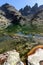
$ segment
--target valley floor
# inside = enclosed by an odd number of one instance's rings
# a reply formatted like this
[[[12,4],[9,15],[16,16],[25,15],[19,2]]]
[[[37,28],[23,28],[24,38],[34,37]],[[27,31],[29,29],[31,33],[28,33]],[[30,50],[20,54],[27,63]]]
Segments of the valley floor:
[[[18,51],[20,53],[20,57],[23,62],[25,62],[26,58],[26,54],[35,46],[41,44],[43,44],[43,33],[39,34],[33,34],[35,35],[31,34],[27,35],[18,33],[15,34],[11,33],[12,34],[6,33],[2,33],[4,34],[0,33],[0,54],[4,52],[9,51],[14,49]]]

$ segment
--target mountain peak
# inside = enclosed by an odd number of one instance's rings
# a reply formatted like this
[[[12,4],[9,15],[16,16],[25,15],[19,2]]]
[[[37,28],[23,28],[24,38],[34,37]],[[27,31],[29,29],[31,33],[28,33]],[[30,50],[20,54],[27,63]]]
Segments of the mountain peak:
[[[11,4],[5,3],[5,4],[1,6],[9,6]]]
[[[38,8],[38,4],[36,2],[34,6],[37,6]]]
[[[20,9],[21,14],[25,16],[28,16],[29,14],[33,14],[37,12],[39,7],[38,8],[38,4],[36,2],[35,5],[32,7],[27,5],[22,9]]]

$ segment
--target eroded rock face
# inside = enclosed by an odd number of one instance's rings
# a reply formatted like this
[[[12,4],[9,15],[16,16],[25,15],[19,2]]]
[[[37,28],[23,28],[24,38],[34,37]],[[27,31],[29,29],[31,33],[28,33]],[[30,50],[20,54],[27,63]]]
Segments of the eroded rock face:
[[[0,54],[0,64],[3,65],[24,65],[21,61],[19,55],[18,51],[17,53],[16,50],[12,50],[14,51],[10,51],[3,54]]]
[[[34,65],[38,65],[43,64],[39,62],[42,61],[43,61],[43,49],[39,48],[40,49],[37,49],[35,53],[31,55],[28,56],[28,65],[31,65],[29,64]]]

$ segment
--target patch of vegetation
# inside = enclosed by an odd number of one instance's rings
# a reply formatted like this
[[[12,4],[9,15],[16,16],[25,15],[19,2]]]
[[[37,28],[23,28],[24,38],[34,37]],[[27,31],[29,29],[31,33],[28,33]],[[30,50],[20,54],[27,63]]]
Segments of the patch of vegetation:
[[[31,38],[29,39],[30,38],[20,37],[14,34],[20,32],[24,34],[30,34],[30,32],[33,36],[35,32],[36,33],[41,33],[42,32],[41,29],[37,28],[37,26],[36,25],[32,25],[32,27],[29,23],[28,25],[22,25],[24,26],[18,25],[11,25],[6,28],[7,29],[0,30],[0,39],[3,38],[1,42],[0,43],[0,53],[1,53],[11,50],[16,49],[20,54],[21,59],[23,62],[26,58],[25,57],[26,55],[35,44],[36,43],[33,39],[33,37],[29,37]],[[10,40],[8,36],[8,39],[6,41],[5,37],[2,36],[6,36],[6,35],[10,36],[11,37]],[[14,38],[13,39],[13,37],[14,37]],[[5,40],[4,41],[4,39],[5,39]],[[33,45],[33,43],[34,43],[34,44]]]
[[[43,32],[42,30],[41,32],[41,28],[39,31],[39,27],[38,29],[37,25],[33,24],[35,25],[29,25],[31,24],[20,26],[22,25],[13,25],[15,24],[9,26],[4,30],[9,33],[14,33],[21,32],[25,34],[34,33],[39,33]]]
[[[32,47],[32,43],[33,42],[29,41],[30,40],[24,37],[15,36],[17,37],[15,37],[14,35],[15,39],[11,38],[13,39],[9,39],[9,36],[7,40],[6,39],[1,41],[0,44],[0,54],[5,52],[8,51],[16,49],[20,54],[21,60],[24,61],[25,61],[26,57],[25,59],[25,55],[26,55],[29,50],[30,52],[30,50]],[[1,35],[0,40],[2,36],[3,39],[3,35]]]

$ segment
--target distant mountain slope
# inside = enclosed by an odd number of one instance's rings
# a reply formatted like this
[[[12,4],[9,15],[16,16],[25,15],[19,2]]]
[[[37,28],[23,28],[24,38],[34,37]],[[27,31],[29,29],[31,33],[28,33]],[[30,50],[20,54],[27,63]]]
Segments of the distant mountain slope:
[[[22,8],[19,10],[23,16],[35,15],[34,14],[38,11],[38,7],[39,8],[37,3],[32,7],[31,7],[27,5],[23,8]]]
[[[16,8],[11,5],[7,3],[1,6],[1,10],[5,12],[7,18],[9,19],[13,19],[14,17],[14,15],[21,15],[21,13],[20,13],[15,9]]]
[[[31,20],[33,24],[39,25],[39,26],[43,25],[43,10],[39,10],[34,16]]]
[[[29,24],[30,26],[30,23],[38,25],[41,24],[42,26],[43,22],[43,5],[42,5],[38,7],[38,6],[37,2],[33,7],[31,7],[27,5],[27,6],[23,8],[18,11],[15,7],[7,3],[3,5],[0,7],[0,28],[4,28],[8,27],[8,26],[13,24],[18,25],[23,25],[21,26],[26,25],[28,25]],[[40,21],[40,19],[41,19],[41,20]]]
[[[22,15],[27,17],[31,19],[35,16],[33,15],[37,15],[35,14],[37,13],[42,10],[43,10],[43,5],[42,5],[38,7],[38,6],[37,2],[33,7],[31,7],[27,5],[23,8],[22,8],[18,11],[21,12]]]
[[[0,8],[0,18],[1,20],[0,21],[1,26],[0,26],[2,29],[3,25],[4,25],[4,27],[6,27],[12,23],[14,24],[20,24],[20,25],[23,25],[26,24],[26,22],[28,22],[28,19],[21,15],[21,13],[18,10],[16,10],[16,8],[11,5],[7,3],[3,5]],[[6,19],[8,20],[6,21]],[[6,23],[4,23],[6,21]],[[3,18],[3,20],[2,19]],[[2,21],[2,22],[1,22]],[[4,24],[5,24],[5,25]],[[7,26],[6,26],[7,25]]]
[[[29,20],[30,18],[29,22],[33,24],[39,25],[39,26],[43,26],[43,5],[42,5],[38,7],[38,6],[37,2],[32,8],[30,6],[26,6],[23,8],[19,10],[23,16],[26,16]],[[43,28],[43,27],[42,27],[42,28]]]

